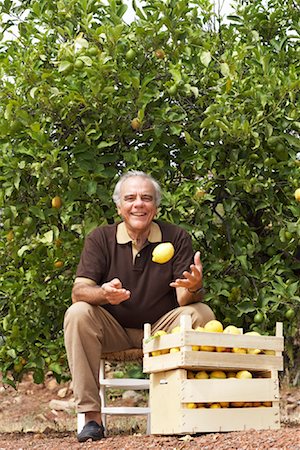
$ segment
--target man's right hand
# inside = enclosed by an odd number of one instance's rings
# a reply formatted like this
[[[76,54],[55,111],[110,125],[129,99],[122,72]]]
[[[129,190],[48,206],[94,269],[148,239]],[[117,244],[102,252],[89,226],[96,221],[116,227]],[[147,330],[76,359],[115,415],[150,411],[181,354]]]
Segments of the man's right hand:
[[[83,301],[93,305],[103,305],[108,303],[113,305],[117,305],[124,301],[129,299],[131,295],[130,291],[129,291],[122,287],[122,283],[119,279],[115,278],[110,281],[105,283],[101,286],[97,285],[94,281],[90,280],[84,280],[83,278],[79,278],[75,280],[72,291],[72,302],[74,303],[79,301]]]
[[[122,283],[121,282],[118,278],[114,278],[114,279],[108,282],[103,284],[101,287],[104,292],[104,295],[108,303],[113,304],[111,305],[116,305],[124,301],[129,299],[131,294],[130,291],[122,287]]]

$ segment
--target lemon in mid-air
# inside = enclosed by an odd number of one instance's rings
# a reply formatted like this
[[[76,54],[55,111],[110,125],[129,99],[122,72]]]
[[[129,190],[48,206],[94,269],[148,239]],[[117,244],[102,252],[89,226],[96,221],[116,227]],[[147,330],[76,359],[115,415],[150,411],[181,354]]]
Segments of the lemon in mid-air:
[[[174,255],[175,250],[174,249],[173,245],[169,242],[165,242],[165,243],[158,244],[154,249],[152,253],[152,261],[156,263],[163,264],[169,261]]]

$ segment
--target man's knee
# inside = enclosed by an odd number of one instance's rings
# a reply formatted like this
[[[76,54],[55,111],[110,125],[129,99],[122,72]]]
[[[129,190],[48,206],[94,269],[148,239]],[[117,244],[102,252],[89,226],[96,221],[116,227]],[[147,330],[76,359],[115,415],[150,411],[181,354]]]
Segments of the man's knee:
[[[79,325],[82,324],[86,323],[90,319],[93,314],[93,311],[95,307],[85,302],[76,302],[71,305],[68,309],[65,314],[64,322],[64,326],[65,330],[69,325],[81,326]]]
[[[190,315],[192,320],[192,327],[194,328],[198,326],[202,326],[202,327],[209,321],[215,319],[215,316],[213,312],[210,307],[206,304],[201,302],[198,302],[182,307],[181,315],[186,314],[186,315]]]

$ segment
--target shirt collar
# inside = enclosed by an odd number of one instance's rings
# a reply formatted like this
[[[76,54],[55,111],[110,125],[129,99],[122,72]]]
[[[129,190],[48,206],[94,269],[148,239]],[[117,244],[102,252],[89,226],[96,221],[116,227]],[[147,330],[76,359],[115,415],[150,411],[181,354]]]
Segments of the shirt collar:
[[[126,226],[124,222],[121,222],[117,227],[116,239],[118,244],[125,244],[129,242],[132,242],[132,238],[129,235],[127,231]],[[159,226],[156,222],[152,222],[151,224],[150,231],[147,241],[153,243],[162,241],[162,234],[161,230]]]

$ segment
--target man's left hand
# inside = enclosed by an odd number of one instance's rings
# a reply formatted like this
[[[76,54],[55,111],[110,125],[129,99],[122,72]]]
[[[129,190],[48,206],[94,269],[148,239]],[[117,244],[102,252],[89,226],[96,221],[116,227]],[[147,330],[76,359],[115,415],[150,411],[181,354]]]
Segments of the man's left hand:
[[[170,283],[170,287],[182,287],[187,289],[191,292],[196,291],[202,287],[202,273],[203,269],[200,257],[200,253],[201,252],[197,251],[194,256],[194,263],[190,267],[190,271],[183,271],[183,277],[175,280],[174,282]]]

